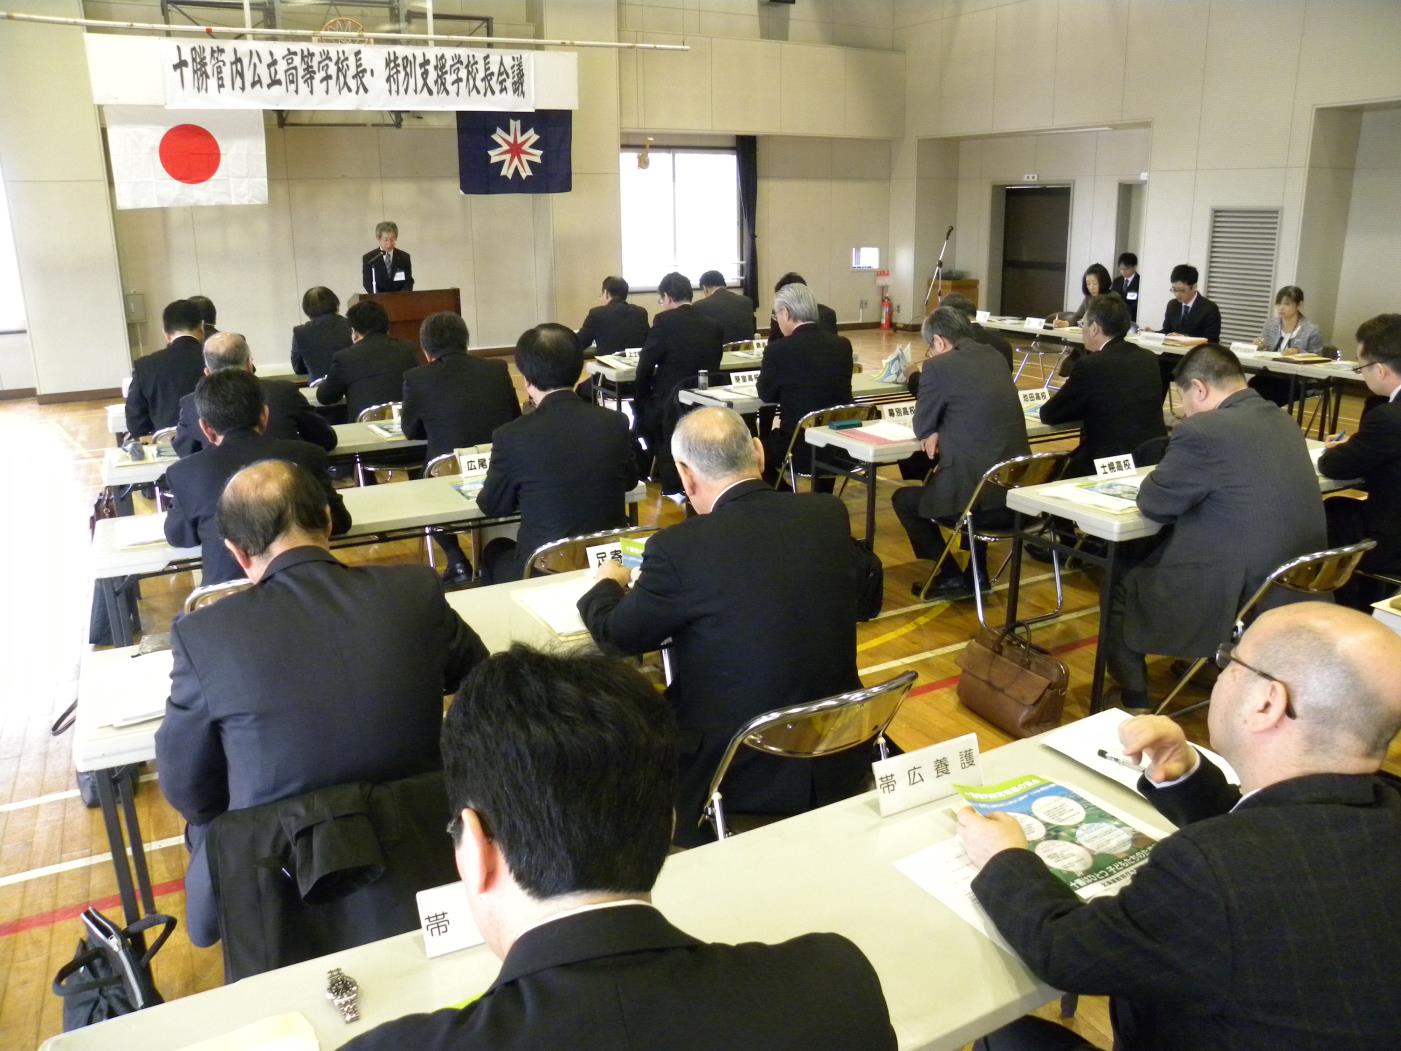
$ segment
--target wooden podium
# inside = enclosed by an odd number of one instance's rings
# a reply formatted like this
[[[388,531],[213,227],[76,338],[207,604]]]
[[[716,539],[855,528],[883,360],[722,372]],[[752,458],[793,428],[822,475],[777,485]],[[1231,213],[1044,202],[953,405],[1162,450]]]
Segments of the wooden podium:
[[[372,301],[381,305],[388,315],[390,323],[389,333],[391,337],[410,343],[422,352],[419,342],[419,331],[422,321],[431,315],[445,310],[461,314],[460,290],[455,288],[429,290],[379,293],[361,293],[356,297],[357,301]]]

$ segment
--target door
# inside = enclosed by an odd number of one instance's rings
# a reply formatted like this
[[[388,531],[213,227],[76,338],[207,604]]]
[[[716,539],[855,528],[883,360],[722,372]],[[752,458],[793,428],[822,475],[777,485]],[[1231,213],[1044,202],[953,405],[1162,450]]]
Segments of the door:
[[[1008,186],[1005,193],[1003,224],[1000,309],[1002,314],[1018,317],[1043,316],[1065,309],[1066,268],[1071,190],[1068,186],[1023,187]]]

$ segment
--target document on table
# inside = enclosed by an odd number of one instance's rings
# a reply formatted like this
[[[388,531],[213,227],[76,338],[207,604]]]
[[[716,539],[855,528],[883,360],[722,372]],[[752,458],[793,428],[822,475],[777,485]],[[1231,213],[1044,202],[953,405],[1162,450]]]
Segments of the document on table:
[[[728,385],[726,389],[744,397],[750,398],[758,396],[757,387],[757,381],[739,382]]]
[[[916,435],[911,427],[890,421],[880,421],[866,424],[859,428],[852,428],[845,430],[848,435],[859,440],[869,441],[880,444],[916,441]]]
[[[1127,514],[1137,510],[1136,500],[1143,476],[1129,476],[1059,485],[1053,495],[1068,501],[1115,514]]]
[[[1123,756],[1118,734],[1118,727],[1132,716],[1121,709],[1109,709],[1065,725],[1046,734],[1042,740],[1044,744],[1097,773],[1110,778],[1136,792],[1141,769],[1122,765],[1098,755],[1099,750],[1104,750],[1115,756]],[[1240,784],[1239,776],[1225,759],[1213,751],[1202,746],[1196,746],[1203,757],[1218,766],[1231,784]]]
[[[573,577],[561,582],[513,591],[512,598],[559,636],[566,637],[586,634],[587,630],[577,608],[577,602],[597,581],[591,576],[586,575],[582,577]]]
[[[288,1012],[257,1021],[228,1033],[185,1046],[181,1051],[319,1051],[320,1046],[314,1030],[309,1021],[299,1012]]]
[[[368,424],[370,430],[383,439],[390,440],[405,440],[400,424],[394,421],[381,421]]]
[[[923,890],[936,898],[959,917],[1010,954],[1015,954],[976,899],[970,886],[978,870],[968,858],[956,834],[895,862],[895,867]]]

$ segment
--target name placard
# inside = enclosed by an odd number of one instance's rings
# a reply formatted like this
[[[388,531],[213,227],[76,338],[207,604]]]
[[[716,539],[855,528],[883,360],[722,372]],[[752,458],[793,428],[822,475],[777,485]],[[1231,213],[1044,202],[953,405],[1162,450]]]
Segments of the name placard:
[[[879,408],[883,419],[903,423],[910,423],[914,414],[916,405],[914,400],[881,404]]]
[[[1131,453],[1121,455],[1097,458],[1093,461],[1096,476],[1101,478],[1133,473],[1136,468]]]
[[[1024,412],[1036,409],[1050,400],[1050,392],[1043,387],[1017,391]]]
[[[983,778],[977,736],[970,733],[965,735],[882,761],[873,762],[879,808],[882,817],[889,816],[952,794],[955,784],[983,784]]]
[[[738,371],[730,373],[730,380],[731,384],[743,384],[756,383],[760,374],[760,370],[747,370],[745,371]]]
[[[1044,318],[1038,317],[1026,317],[1023,322],[1024,326],[1029,329],[1040,330],[1044,328],[1045,324]]]
[[[464,480],[476,482],[484,481],[485,476],[489,469],[491,457],[491,446],[487,446],[458,448],[454,451],[458,459],[459,471]]]
[[[432,958],[480,944],[485,940],[477,929],[472,915],[463,884],[458,882],[417,892],[416,898],[426,955]]]
[[[977,310],[975,313],[975,321],[980,324],[988,322],[990,319],[990,312],[986,310]]]

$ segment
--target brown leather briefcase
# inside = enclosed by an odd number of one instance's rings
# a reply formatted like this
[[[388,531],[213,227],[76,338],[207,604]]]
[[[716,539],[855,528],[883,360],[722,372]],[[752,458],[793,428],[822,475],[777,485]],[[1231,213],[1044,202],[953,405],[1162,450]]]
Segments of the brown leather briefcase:
[[[963,672],[957,686],[957,696],[964,706],[1007,733],[1020,738],[1030,737],[1060,725],[1069,676],[1065,664],[1049,653],[1017,635],[984,628],[979,630],[956,661]]]

